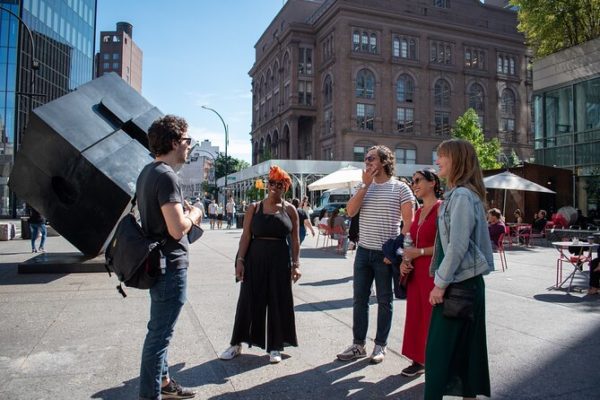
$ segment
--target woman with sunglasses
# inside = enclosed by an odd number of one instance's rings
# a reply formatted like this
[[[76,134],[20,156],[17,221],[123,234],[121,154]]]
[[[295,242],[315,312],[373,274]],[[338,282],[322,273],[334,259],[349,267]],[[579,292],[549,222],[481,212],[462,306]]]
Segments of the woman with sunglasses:
[[[410,229],[410,234],[414,241],[414,247],[404,249],[403,260],[400,267],[402,276],[408,276],[407,283],[406,315],[402,354],[413,361],[411,365],[402,370],[401,375],[411,377],[425,372],[425,348],[432,308],[429,302],[429,295],[434,286],[433,278],[429,275],[429,267],[434,248],[437,212],[441,202],[440,198],[442,194],[439,177],[431,170],[426,169],[417,171],[413,174],[412,187],[415,196],[423,202],[421,207],[416,211],[414,220]]]
[[[475,399],[478,393],[490,397],[490,384],[486,337],[485,314],[485,286],[483,277],[494,269],[492,249],[486,221],[485,198],[486,194],[481,170],[474,147],[470,142],[460,139],[451,139],[443,142],[438,146],[436,163],[439,168],[439,177],[445,179],[448,190],[444,195],[444,201],[439,209],[437,221],[438,228],[430,271],[434,278],[434,286],[429,295],[429,302],[433,307],[426,347],[425,400],[442,400],[444,395],[461,396],[465,399]],[[449,301],[445,296],[446,292],[458,290],[472,294],[472,302],[461,300],[461,304],[471,304],[473,312],[454,317],[444,315],[444,302]],[[448,315],[453,309],[447,308]]]
[[[272,166],[269,173],[268,196],[262,201],[249,206],[244,219],[243,230],[235,263],[236,279],[242,282],[238,301],[230,347],[218,357],[223,360],[229,360],[241,354],[241,343],[246,343],[250,346],[255,345],[266,350],[270,355],[270,363],[277,363],[282,360],[281,353],[285,346],[297,346],[297,342],[291,282],[296,282],[301,276],[299,258],[299,218],[295,207],[284,200],[283,196],[291,184],[291,178],[284,170],[276,166]],[[290,247],[286,239],[291,235]]]

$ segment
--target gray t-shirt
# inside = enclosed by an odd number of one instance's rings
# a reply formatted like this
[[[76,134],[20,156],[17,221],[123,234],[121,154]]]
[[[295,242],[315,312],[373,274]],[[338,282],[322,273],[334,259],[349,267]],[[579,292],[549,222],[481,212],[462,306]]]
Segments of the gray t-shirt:
[[[138,208],[143,229],[153,239],[160,240],[168,238],[162,250],[167,262],[167,266],[179,269],[188,268],[188,240],[186,234],[178,241],[169,235],[166,223],[160,207],[167,203],[183,203],[184,200],[177,175],[169,165],[163,162],[153,162],[144,167],[138,178],[136,188]]]

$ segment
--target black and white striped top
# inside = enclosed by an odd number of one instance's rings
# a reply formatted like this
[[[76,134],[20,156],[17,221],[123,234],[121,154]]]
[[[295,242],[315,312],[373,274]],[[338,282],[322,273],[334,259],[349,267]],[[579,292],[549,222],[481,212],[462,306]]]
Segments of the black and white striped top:
[[[374,250],[381,250],[384,243],[391,238],[395,238],[400,234],[401,212],[401,206],[407,202],[415,203],[415,198],[410,188],[405,183],[393,178],[386,182],[381,184],[373,182],[370,186],[364,198],[360,209],[359,230],[359,240],[358,245],[364,248]]]

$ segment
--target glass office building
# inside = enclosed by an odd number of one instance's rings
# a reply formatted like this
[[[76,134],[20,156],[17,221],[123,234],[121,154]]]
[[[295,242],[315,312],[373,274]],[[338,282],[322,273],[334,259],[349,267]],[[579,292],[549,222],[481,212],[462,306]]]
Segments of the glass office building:
[[[97,0],[0,0],[0,32],[0,216],[18,216],[23,208],[22,202],[11,195],[7,185],[8,178],[24,131],[27,123],[29,110],[55,99],[70,92],[80,85],[91,80],[93,76],[95,45],[95,33]],[[32,34],[31,38],[22,24],[27,25]],[[31,40],[33,40],[35,51],[33,62]],[[20,17],[21,22],[10,12]]]
[[[534,64],[533,128],[536,162],[546,165],[569,169],[573,172],[573,205],[580,208],[585,212],[597,209],[596,199],[590,198],[588,185],[600,175],[600,39],[595,39],[574,47],[567,49],[538,60]]]

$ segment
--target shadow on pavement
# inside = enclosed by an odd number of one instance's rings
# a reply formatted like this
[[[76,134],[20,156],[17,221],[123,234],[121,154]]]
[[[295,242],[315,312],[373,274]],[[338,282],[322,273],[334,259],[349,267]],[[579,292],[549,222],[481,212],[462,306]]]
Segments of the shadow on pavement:
[[[598,383],[600,379],[600,371],[597,367],[597,361],[600,357],[600,322],[590,326],[579,326],[575,328],[582,334],[574,334],[571,342],[555,343],[555,352],[547,357],[547,353],[542,355],[543,363],[533,358],[528,364],[523,366],[511,384],[503,388],[501,392],[492,393],[492,398],[502,400],[506,399],[537,400],[557,399],[566,400],[598,400]]]
[[[0,286],[39,284],[46,284],[62,278],[68,274],[63,273],[51,274],[17,274],[17,263],[0,263]]]
[[[336,247],[328,247],[324,248],[301,248],[300,257],[303,258],[314,258],[341,259],[346,258],[345,256],[336,252]]]
[[[343,363],[336,360],[300,373],[283,376],[247,389],[210,396],[210,389],[204,392],[202,387],[206,385],[231,385],[230,378],[258,368],[282,368],[284,365],[269,365],[267,356],[243,354],[232,361],[226,362],[216,359],[182,371],[183,363],[170,367],[173,376],[181,385],[198,388],[197,399],[274,399],[289,398],[298,399],[339,398],[362,399],[384,398],[395,399],[421,399],[423,395],[423,383],[399,391],[402,387],[411,383],[415,378],[408,378],[397,375],[389,376],[379,382],[363,382],[364,376],[345,377],[369,366],[367,359],[349,363]],[[92,399],[117,400],[137,397],[139,389],[139,378],[123,382],[123,385],[98,392],[92,395]],[[285,364],[286,358],[283,352]]]
[[[336,279],[332,279],[315,282],[305,283],[301,283],[298,285],[303,286],[317,286],[315,287],[323,286],[327,286],[331,285],[342,284],[353,280],[353,276],[349,276],[347,277]]]

